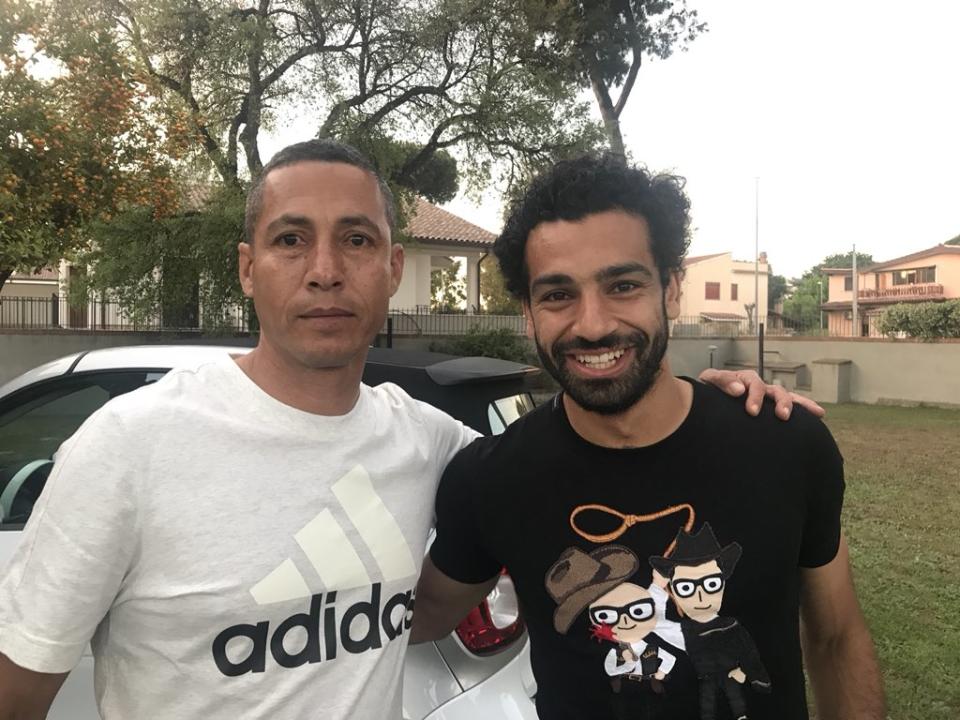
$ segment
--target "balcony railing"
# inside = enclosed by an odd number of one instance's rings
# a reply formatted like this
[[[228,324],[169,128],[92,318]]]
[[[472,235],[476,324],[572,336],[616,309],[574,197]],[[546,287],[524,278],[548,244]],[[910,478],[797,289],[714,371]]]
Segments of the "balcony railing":
[[[944,296],[944,289],[942,284],[928,283],[926,284],[914,284],[902,285],[879,289],[863,289],[859,291],[858,297],[865,300],[876,299],[876,300],[914,298],[935,298]]]

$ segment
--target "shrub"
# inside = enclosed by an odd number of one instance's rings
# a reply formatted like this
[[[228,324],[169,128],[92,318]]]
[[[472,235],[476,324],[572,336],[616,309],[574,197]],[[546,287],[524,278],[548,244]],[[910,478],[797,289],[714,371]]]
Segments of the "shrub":
[[[454,337],[450,339],[431,343],[429,350],[463,356],[480,356],[496,358],[517,362],[532,364],[535,357],[525,338],[516,334],[507,328],[487,329],[475,325],[470,327],[465,335]]]
[[[960,338],[960,299],[941,302],[930,302],[914,304],[897,304],[886,310],[879,323],[880,331],[888,335],[902,335],[929,340],[940,338]]]

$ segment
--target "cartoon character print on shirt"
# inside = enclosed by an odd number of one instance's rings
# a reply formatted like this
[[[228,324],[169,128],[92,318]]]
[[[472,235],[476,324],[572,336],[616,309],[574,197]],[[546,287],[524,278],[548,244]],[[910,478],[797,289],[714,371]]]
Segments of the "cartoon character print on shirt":
[[[770,680],[751,636],[736,618],[720,615],[725,587],[742,553],[742,547],[735,542],[721,548],[709,523],[704,523],[696,534],[682,529],[674,541],[672,553],[650,557],[649,561],[654,570],[667,578],[671,596],[682,616],[681,626],[685,642],[685,649],[693,664],[699,680],[701,720],[714,720],[718,695],[724,694],[735,719],[747,719],[747,707],[743,689],[747,685],[760,692],[770,692]]]
[[[696,517],[692,505],[677,505],[649,515],[629,515],[603,505],[592,504],[576,507],[570,517],[570,526],[580,537],[595,543],[607,543],[624,535],[633,525],[687,511],[687,520],[662,555],[649,557],[653,580],[647,588],[629,581],[641,565],[635,553],[622,545],[606,544],[588,553],[577,547],[567,548],[546,573],[546,589],[557,604],[553,627],[564,636],[581,613],[587,610],[592,639],[613,645],[604,658],[604,671],[611,679],[612,691],[620,693],[622,681],[647,682],[655,693],[664,693],[664,683],[676,662],[675,650],[687,652],[700,680],[701,720],[714,720],[718,693],[724,693],[737,720],[748,718],[742,686],[748,684],[757,690],[769,692],[771,683],[749,634],[735,618],[719,617],[724,586],[739,559],[742,547],[735,542],[721,549],[708,522],[696,533],[691,532]],[[585,511],[598,511],[621,519],[618,529],[602,535],[592,534],[578,527],[578,516]],[[666,617],[667,599],[673,600],[681,619],[680,624]]]
[[[622,681],[648,682],[655,693],[664,692],[662,683],[676,662],[675,649],[684,650],[684,639],[679,624],[666,618],[667,580],[654,571],[653,580],[647,588],[628,581],[639,569],[640,563],[633,551],[620,545],[606,545],[588,554],[578,548],[568,548],[547,572],[546,589],[558,606],[554,618],[555,629],[565,635],[576,617],[587,609],[592,639],[612,646],[605,656],[604,670],[610,678],[613,692],[620,692]],[[647,515],[627,515],[607,506],[592,504],[578,507],[571,513],[570,523],[575,532],[591,542],[604,543],[616,539],[638,522],[648,522],[683,512],[689,516],[684,527],[691,528],[695,514],[692,506],[683,504]],[[611,533],[596,536],[578,527],[578,516],[588,510],[619,518],[620,526]]]

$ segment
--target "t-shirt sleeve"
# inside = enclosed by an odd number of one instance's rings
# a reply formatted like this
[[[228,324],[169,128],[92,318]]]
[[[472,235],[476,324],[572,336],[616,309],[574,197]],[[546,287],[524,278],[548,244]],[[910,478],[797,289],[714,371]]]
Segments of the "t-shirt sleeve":
[[[806,498],[806,510],[799,562],[800,567],[814,568],[822,566],[833,560],[839,548],[841,528],[841,514],[845,487],[843,458],[834,439],[824,423],[818,419],[809,417],[809,441],[805,450],[807,457]]]
[[[426,426],[432,429],[436,450],[436,456],[440,463],[441,468],[445,467],[459,451],[468,446],[476,439],[482,437],[480,433],[444,412],[426,403],[422,403],[421,408]]]
[[[503,566],[493,555],[481,532],[477,516],[479,508],[474,495],[475,469],[477,465],[477,443],[458,454],[448,466],[442,477],[436,498],[436,538],[430,549],[430,557],[436,567],[451,579],[465,583],[477,583],[485,581],[496,575]]]
[[[116,598],[136,547],[136,513],[131,490],[131,445],[121,423],[107,405],[92,416],[59,448],[53,467],[9,565],[0,575],[0,650],[19,666],[38,672],[59,673],[70,671],[79,661],[86,646]]]

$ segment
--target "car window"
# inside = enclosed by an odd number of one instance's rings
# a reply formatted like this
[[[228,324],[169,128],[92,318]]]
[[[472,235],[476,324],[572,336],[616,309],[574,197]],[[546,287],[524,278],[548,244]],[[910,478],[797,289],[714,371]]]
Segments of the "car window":
[[[534,408],[534,403],[530,393],[521,393],[516,395],[509,396],[495,401],[488,406],[488,418],[491,430],[491,434],[496,435],[501,434],[511,424]]]
[[[70,437],[90,415],[111,399],[149,383],[158,378],[162,373],[137,371],[114,371],[67,377],[40,384],[34,388],[28,388],[0,403],[0,526],[20,525],[26,521],[50,471],[50,460],[63,441]]]

